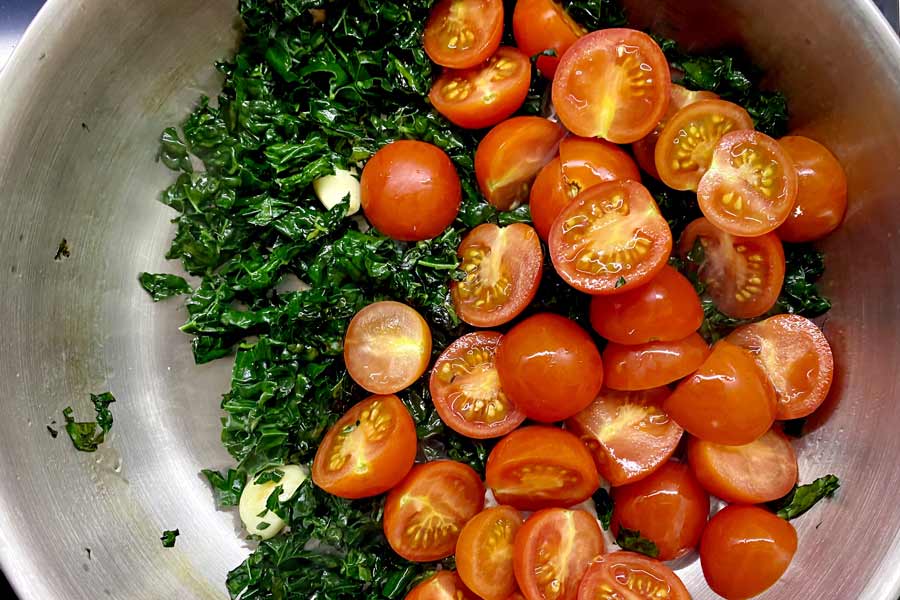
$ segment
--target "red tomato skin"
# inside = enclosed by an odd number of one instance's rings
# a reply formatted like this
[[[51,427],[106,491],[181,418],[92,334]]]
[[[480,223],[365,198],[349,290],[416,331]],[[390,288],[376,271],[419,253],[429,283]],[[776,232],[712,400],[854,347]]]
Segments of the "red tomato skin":
[[[456,571],[441,570],[418,584],[407,594],[404,600],[445,600],[449,598],[456,600],[481,600],[476,595],[466,588]]]
[[[826,236],[839,227],[844,218],[847,208],[847,179],[844,169],[836,157],[823,145],[811,139],[800,136],[787,136],[779,140],[780,145],[792,160],[797,170],[799,188],[796,204],[785,222],[776,230],[776,234],[786,242],[799,243],[813,241]]]
[[[502,40],[504,17],[504,8],[502,0],[478,0],[467,2],[456,0],[442,0],[433,6],[423,34],[423,48],[431,60],[437,64],[449,68],[462,69],[476,66],[496,51]],[[477,34],[469,28],[463,28],[473,34],[472,42],[478,42],[470,51],[461,50],[453,51],[441,45],[440,35],[442,31],[441,20],[454,10],[454,5],[464,10],[477,11],[479,30]],[[480,5],[473,8],[472,4]]]
[[[504,336],[497,351],[496,362],[502,387],[513,401],[529,418],[539,422],[548,423],[564,420],[582,410],[595,398],[603,383],[603,366],[600,354],[590,336],[573,321],[552,313],[540,313],[521,321]]]
[[[558,3],[552,0],[517,0],[513,15],[513,33],[518,47],[530,57],[549,49],[555,49],[556,56],[542,56],[537,59],[537,67],[543,76],[553,79],[559,60],[577,39],[587,32],[572,19]]]
[[[401,140],[386,145],[370,158],[363,170],[361,178],[361,204],[366,217],[375,229],[391,238],[402,241],[420,241],[435,237],[445,230],[456,218],[461,201],[461,185],[453,163],[445,153],[434,145],[419,141]]]
[[[787,569],[797,549],[797,532],[790,523],[761,508],[753,506],[728,506],[715,515],[710,521],[702,537],[700,547],[701,565],[706,579],[713,591],[729,600],[742,600],[759,595],[778,581]]]
[[[670,461],[649,476],[639,481],[613,489],[614,510],[611,525],[613,531],[617,536],[620,527],[640,532],[642,536],[654,542],[659,550],[659,560],[665,561],[677,559],[698,545],[709,515],[709,496],[686,464]]]
[[[653,342],[631,346],[609,343],[602,353],[606,386],[612,389],[626,391],[645,390],[667,385],[689,375],[698,369],[710,354],[710,348],[699,334],[693,333],[683,339],[671,342]]]
[[[551,227],[556,218],[570,202],[571,198],[564,182],[560,158],[556,157],[545,165],[536,178],[532,186],[529,197],[530,210],[534,227],[538,233],[539,237],[546,242],[549,237]]]
[[[664,404],[665,411],[690,433],[696,437],[724,445],[745,445],[757,439],[770,429],[775,417],[775,391],[748,351],[721,340],[713,348],[708,358],[694,374],[681,382]]]
[[[690,281],[673,268],[667,265],[646,284],[620,294],[593,297],[590,306],[590,318],[592,326],[597,333],[611,342],[628,345],[644,344],[655,341],[674,341],[683,339],[699,329],[704,317],[700,300]]]

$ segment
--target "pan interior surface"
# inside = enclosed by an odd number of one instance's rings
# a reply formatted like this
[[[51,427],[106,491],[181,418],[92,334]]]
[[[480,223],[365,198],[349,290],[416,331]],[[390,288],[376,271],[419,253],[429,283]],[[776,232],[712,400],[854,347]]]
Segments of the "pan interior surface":
[[[2,245],[0,301],[8,316],[0,363],[0,515],[2,567],[22,599],[95,599],[225,598],[224,575],[247,555],[236,514],[217,511],[200,469],[228,467],[232,461],[219,442],[220,395],[228,389],[229,360],[194,366],[188,337],[177,330],[187,315],[179,299],[155,305],[136,282],[139,272],[178,272],[179,266],[163,258],[174,231],[171,211],[156,200],[174,176],[155,159],[160,130],[183,120],[201,95],[215,96],[222,83],[212,64],[232,55],[240,34],[234,2],[223,0],[145,0],[141,2],[49,0],[0,77],[0,241]],[[803,482],[830,472],[839,475],[843,485],[837,496],[797,521],[801,544],[790,571],[764,598],[849,598],[895,600],[900,596],[900,435],[896,365],[900,364],[900,337],[894,332],[900,313],[900,214],[897,187],[900,165],[900,44],[869,0],[776,1],[626,1],[633,22],[703,50],[728,44],[744,47],[789,99],[793,130],[826,143],[844,163],[850,183],[850,206],[845,225],[822,245],[829,261],[823,285],[834,304],[823,325],[836,354],[833,394],[808,425],[809,433],[796,443]],[[45,426],[61,429],[61,409],[72,404],[79,419],[92,414],[89,394],[108,390],[116,396],[114,433],[96,454],[76,453],[64,433],[52,438]],[[679,563],[680,572],[697,600],[717,598],[705,585],[695,556]],[[164,549],[159,539],[163,530],[181,530],[175,549]],[[63,239],[70,255],[54,257]]]

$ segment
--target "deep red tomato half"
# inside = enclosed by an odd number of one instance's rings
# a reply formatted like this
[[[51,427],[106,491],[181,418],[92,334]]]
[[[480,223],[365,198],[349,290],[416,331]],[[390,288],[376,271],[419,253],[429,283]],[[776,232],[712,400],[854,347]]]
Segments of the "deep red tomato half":
[[[496,51],[502,38],[504,18],[504,8],[502,0],[440,0],[432,9],[425,27],[423,39],[424,50],[435,63],[449,68],[460,69],[472,67],[481,63]]]
[[[542,75],[553,78],[560,59],[577,39],[586,34],[586,30],[571,18],[561,4],[553,0],[517,0],[514,11],[512,23],[514,36],[518,47],[530,57],[548,50],[554,50],[557,56],[540,56],[537,60],[537,66]]]
[[[417,585],[406,595],[405,600],[481,600],[474,593],[467,589],[457,572],[449,570],[441,570]]]
[[[637,345],[623,345],[610,342],[602,353],[604,368],[605,385],[612,389],[627,391],[645,390],[669,384],[689,375],[698,369],[710,354],[709,346],[699,334],[693,333],[683,339],[669,342],[653,342]]]
[[[633,552],[619,551],[603,555],[595,560],[585,574],[578,591],[577,600],[690,600],[691,597],[683,583],[672,570],[661,562]]]
[[[457,542],[455,557],[459,576],[467,586],[481,598],[485,600],[506,600],[517,588],[513,569],[514,539],[525,520],[515,508],[508,506],[497,506],[486,509],[471,519],[463,528]]]

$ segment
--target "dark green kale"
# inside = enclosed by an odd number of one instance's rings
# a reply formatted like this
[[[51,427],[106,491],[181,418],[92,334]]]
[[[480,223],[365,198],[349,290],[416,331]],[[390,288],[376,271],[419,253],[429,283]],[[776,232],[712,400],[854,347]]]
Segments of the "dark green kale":
[[[176,538],[180,535],[180,531],[177,529],[173,530],[165,530],[160,538],[161,541],[164,548],[171,548],[175,546]]]
[[[241,494],[245,485],[245,476],[235,469],[228,469],[223,477],[218,471],[207,469],[201,471],[207,479],[213,491],[214,496],[217,508],[224,508],[238,506]]]
[[[91,394],[91,400],[95,408],[96,420],[87,422],[76,422],[73,416],[73,409],[67,406],[63,411],[63,416],[65,420],[65,429],[77,450],[87,452],[95,452],[104,441],[113,424],[113,418],[108,406],[116,400],[111,393],[106,392],[98,395]]]
[[[608,530],[610,525],[614,508],[613,500],[608,490],[604,488],[600,488],[593,496],[599,520],[604,530]]]
[[[652,558],[656,558],[660,555],[657,545],[652,541],[643,537],[639,531],[634,531],[620,526],[616,540],[616,544],[623,549],[643,554]]]
[[[604,28],[625,26],[626,22],[625,13],[620,3],[614,0],[563,0],[562,4],[570,16],[577,22],[590,31]]]
[[[139,277],[139,281],[141,285],[151,296],[154,302],[166,299],[175,296],[185,294],[190,294],[194,291],[184,278],[175,275],[167,274],[153,274],[144,272]]]
[[[840,487],[840,480],[834,475],[826,475],[806,485],[797,486],[785,497],[773,503],[772,508],[780,518],[790,520],[800,516],[812,508],[816,503],[825,498],[831,498]]]

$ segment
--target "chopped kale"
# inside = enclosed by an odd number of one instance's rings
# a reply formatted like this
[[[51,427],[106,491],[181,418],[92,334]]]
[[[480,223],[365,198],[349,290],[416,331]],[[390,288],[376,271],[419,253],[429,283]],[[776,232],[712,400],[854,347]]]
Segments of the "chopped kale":
[[[176,538],[180,535],[180,531],[177,529],[173,530],[165,530],[160,538],[160,539],[164,548],[171,548],[175,546]]]
[[[652,541],[642,536],[639,531],[634,531],[620,526],[616,539],[616,543],[623,549],[643,554],[652,558],[656,558],[660,555],[657,545]]]
[[[175,296],[185,294],[191,294],[193,290],[184,278],[175,275],[167,274],[153,274],[144,272],[139,277],[139,281],[141,285],[151,296],[154,302],[166,299]]]
[[[84,422],[76,422],[73,416],[74,410],[70,407],[66,407],[63,411],[63,416],[65,420],[65,429],[77,450],[87,452],[95,452],[104,441],[106,435],[110,430],[113,423],[113,418],[108,406],[116,400],[108,391],[98,395],[91,394],[91,400],[94,405],[96,416],[96,421]],[[48,430],[53,434],[53,430],[48,426]]]
[[[608,530],[611,522],[614,506],[612,496],[606,488],[601,488],[594,494],[593,498],[596,508],[599,520],[604,530]]]
[[[772,506],[778,516],[787,520],[797,518],[812,508],[816,503],[825,498],[831,498],[840,487],[840,480],[834,475],[827,475],[805,485],[797,486],[784,498],[775,502]]]

